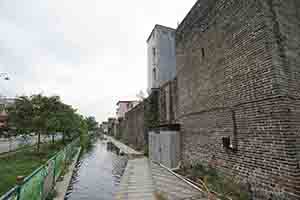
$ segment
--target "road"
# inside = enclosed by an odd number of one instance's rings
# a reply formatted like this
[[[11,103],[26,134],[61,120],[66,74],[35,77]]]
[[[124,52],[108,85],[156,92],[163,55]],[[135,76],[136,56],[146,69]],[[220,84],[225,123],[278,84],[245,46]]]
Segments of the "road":
[[[15,150],[25,145],[32,145],[37,143],[37,136],[32,136],[26,140],[18,138],[12,138],[11,141],[8,139],[6,139],[0,138],[0,153],[3,153]],[[51,141],[51,138],[50,138],[43,136],[41,138],[42,143],[43,142]],[[61,138],[61,137],[58,136],[54,139],[57,140]]]

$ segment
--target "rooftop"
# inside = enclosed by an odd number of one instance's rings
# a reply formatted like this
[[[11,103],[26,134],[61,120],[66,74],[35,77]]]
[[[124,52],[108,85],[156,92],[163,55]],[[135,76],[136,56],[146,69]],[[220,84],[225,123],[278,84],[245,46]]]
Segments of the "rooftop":
[[[176,29],[169,27],[157,24],[156,24],[152,30],[147,40],[147,43],[149,41],[155,29],[162,29],[171,31],[175,31]]]
[[[138,102],[138,100],[122,100],[118,101],[116,105],[119,105],[121,103],[127,103]]]

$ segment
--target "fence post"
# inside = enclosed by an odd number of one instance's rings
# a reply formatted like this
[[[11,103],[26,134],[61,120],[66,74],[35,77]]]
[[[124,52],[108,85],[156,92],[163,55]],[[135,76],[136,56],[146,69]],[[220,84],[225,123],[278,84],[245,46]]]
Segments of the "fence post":
[[[17,176],[16,181],[18,186],[17,191],[17,200],[20,200],[21,195],[21,191],[24,178],[24,176]]]
[[[52,188],[56,187],[55,186],[56,180],[55,181],[56,175],[56,162],[57,154],[54,158],[54,162],[53,173],[53,179],[52,184],[53,184]]]

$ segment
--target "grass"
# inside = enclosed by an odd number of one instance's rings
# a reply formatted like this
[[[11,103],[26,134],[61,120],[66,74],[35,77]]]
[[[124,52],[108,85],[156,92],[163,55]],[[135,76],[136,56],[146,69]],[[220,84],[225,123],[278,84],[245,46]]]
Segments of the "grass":
[[[209,195],[211,199],[217,199],[214,197],[218,197],[218,199],[225,200],[231,199],[234,200],[250,200],[250,195],[248,190],[246,186],[239,183],[232,178],[226,176],[219,172],[213,168],[199,164],[190,168],[185,168],[179,171],[179,173],[189,178],[200,185]]]
[[[166,196],[166,195],[161,192],[156,192],[155,195],[155,199],[158,200],[168,200]]]
[[[41,144],[40,154],[36,152],[36,148],[26,149],[9,156],[0,158],[0,196],[7,192],[10,189],[15,186],[16,182],[16,176],[23,176],[25,177],[31,174],[32,172],[43,164],[45,164],[47,160],[51,158],[57,152],[64,146],[60,141],[55,144]]]

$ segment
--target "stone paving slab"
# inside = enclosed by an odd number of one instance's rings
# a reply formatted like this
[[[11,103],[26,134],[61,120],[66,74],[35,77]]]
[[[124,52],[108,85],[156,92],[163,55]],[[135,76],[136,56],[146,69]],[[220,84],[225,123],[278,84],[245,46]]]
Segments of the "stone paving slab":
[[[166,196],[168,200],[206,200],[208,199],[205,194],[201,193],[201,192],[179,178],[166,169],[159,165],[150,161],[147,157],[142,157],[129,160],[123,175],[117,192],[115,198],[117,200],[156,200],[155,193],[161,193]],[[141,155],[141,153],[136,151],[124,144],[110,137],[106,136],[113,143],[120,148],[120,150],[127,154],[132,154]]]
[[[166,169],[155,163],[151,162],[150,167],[154,184],[157,192],[159,192],[165,195],[166,195],[168,200],[206,200],[208,199],[206,195],[202,193],[201,192],[174,175],[169,171]]]
[[[148,160],[147,158],[139,158],[137,159],[129,160],[123,176],[121,179],[121,183],[118,191],[116,194],[116,199],[119,200],[155,200],[155,190],[154,185],[152,180],[151,171],[149,167]]]
[[[133,155],[142,155],[142,153],[137,151],[126,145],[118,141],[112,137],[105,135],[106,138],[116,146],[121,150],[119,151],[126,153],[124,154]]]
[[[129,160],[123,176],[121,180],[120,186],[116,195],[116,200],[155,200],[155,192],[161,193],[166,196],[168,200],[207,200],[206,195],[202,193],[198,190],[193,187],[174,175],[164,168],[157,164],[150,162],[146,157]]]

